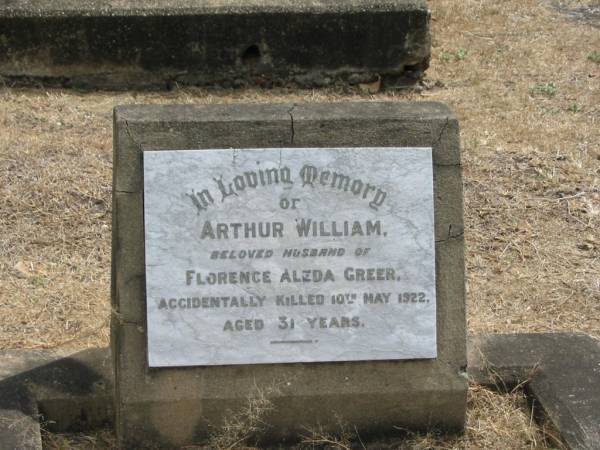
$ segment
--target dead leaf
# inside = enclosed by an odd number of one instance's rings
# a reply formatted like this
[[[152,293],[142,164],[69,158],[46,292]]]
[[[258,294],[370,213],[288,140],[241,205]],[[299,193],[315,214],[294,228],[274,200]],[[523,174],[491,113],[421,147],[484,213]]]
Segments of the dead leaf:
[[[21,261],[19,261],[13,268],[16,273],[17,278],[26,278],[30,276],[31,274],[31,267],[26,264],[25,262]]]

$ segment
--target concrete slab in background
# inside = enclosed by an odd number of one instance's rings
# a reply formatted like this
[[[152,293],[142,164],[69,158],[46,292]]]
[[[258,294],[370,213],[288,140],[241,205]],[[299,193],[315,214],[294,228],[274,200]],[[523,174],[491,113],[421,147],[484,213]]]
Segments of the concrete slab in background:
[[[494,335],[472,337],[469,342],[469,373],[473,380],[479,384],[511,389],[515,386],[522,383],[527,394],[534,399],[539,410],[559,431],[562,439],[570,449],[600,449],[600,342],[584,334],[568,333],[543,333],[537,334]]]
[[[425,0],[352,0],[340,2],[316,2],[309,0],[208,0],[200,2],[189,0],[156,0],[152,2],[138,2],[129,0],[6,0],[0,3],[0,76],[6,84],[39,84],[93,89],[168,88],[175,85],[215,85],[225,87],[295,85],[306,87],[325,86],[338,82],[354,84],[382,79],[385,86],[412,85],[428,66],[430,57],[430,14]]]

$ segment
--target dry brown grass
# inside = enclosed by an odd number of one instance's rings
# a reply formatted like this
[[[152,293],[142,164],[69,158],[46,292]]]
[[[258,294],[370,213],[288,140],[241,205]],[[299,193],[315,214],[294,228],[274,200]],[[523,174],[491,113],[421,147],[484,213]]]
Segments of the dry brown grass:
[[[0,348],[32,348],[66,346],[88,347],[108,344],[111,157],[111,108],[118,103],[190,103],[438,100],[447,103],[458,113],[462,128],[465,186],[469,332],[478,333],[553,331],[583,331],[600,338],[600,65],[587,57],[600,49],[600,28],[562,15],[542,0],[431,0],[434,32],[433,60],[422,92],[365,94],[334,89],[323,91],[213,91],[185,89],[167,93],[105,93],[83,94],[69,91],[19,90],[8,88],[0,89],[0,294]],[[457,440],[423,436],[406,445],[412,448],[544,448],[541,431],[531,425],[520,395],[503,396],[475,387],[471,391],[467,435]],[[561,0],[567,8],[597,7],[598,1]]]
[[[583,331],[600,338],[600,99],[600,66],[587,59],[587,55],[600,47],[600,30],[584,23],[572,21],[550,9],[540,0],[504,1],[500,2],[467,0],[459,2],[433,1],[434,8],[438,5],[435,61],[428,77],[445,82],[446,87],[426,95],[453,105],[461,119],[464,150],[469,293],[468,298],[469,326],[470,332]],[[463,61],[440,59],[444,52],[453,52],[462,47],[469,52]],[[455,19],[470,13],[472,20],[456,23]]]

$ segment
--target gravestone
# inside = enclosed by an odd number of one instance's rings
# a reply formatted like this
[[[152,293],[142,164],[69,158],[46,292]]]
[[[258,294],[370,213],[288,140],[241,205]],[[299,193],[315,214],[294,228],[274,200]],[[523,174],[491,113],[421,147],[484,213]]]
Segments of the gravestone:
[[[457,120],[445,106],[434,103],[344,103],[299,105],[131,106],[115,108],[113,220],[112,345],[115,368],[117,432],[124,447],[197,444],[247,405],[251,391],[267,392],[272,406],[262,417],[264,439],[283,441],[311,429],[340,431],[340,423],[351,425],[363,436],[409,428],[463,428],[466,403],[466,354],[461,169]]]

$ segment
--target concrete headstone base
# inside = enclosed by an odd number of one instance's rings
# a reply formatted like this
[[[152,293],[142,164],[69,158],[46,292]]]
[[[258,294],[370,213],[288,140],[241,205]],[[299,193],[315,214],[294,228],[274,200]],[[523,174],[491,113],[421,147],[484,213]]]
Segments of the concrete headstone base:
[[[600,449],[598,434],[600,427],[600,398],[598,372],[600,361],[600,343],[584,334],[559,333],[540,334],[494,335],[474,336],[469,339],[469,377],[472,383],[481,384],[502,390],[509,389],[523,383],[526,391],[559,432],[568,449]],[[113,423],[113,374],[109,348],[85,350],[77,353],[33,350],[6,350],[0,352],[0,448],[10,450],[14,449],[41,450],[37,409],[38,405],[43,419],[52,422],[52,429],[56,431],[88,430]]]

